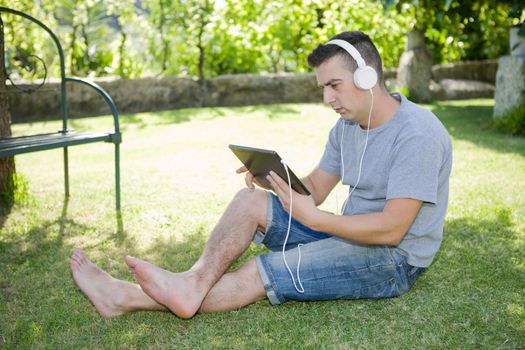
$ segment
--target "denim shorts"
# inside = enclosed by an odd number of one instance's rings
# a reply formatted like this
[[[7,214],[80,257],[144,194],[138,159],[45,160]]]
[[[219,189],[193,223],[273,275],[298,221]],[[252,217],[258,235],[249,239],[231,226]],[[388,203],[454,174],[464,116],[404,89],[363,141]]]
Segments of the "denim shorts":
[[[293,219],[289,238],[286,247],[286,260],[294,276],[298,289],[302,290],[297,277],[297,264],[300,250],[300,259],[299,276],[304,290],[303,294],[297,291],[283,260],[282,247],[288,228],[289,215],[283,208],[277,197],[269,192],[268,199],[267,225],[265,232],[257,231],[254,238],[254,243],[262,243],[273,252],[258,256],[256,260],[259,273],[271,305],[278,305],[289,300],[311,301],[318,300],[351,299],[373,299],[395,297],[407,292],[421,273],[426,269],[409,265],[401,250],[395,247],[385,246],[358,245],[343,239],[310,229]]]

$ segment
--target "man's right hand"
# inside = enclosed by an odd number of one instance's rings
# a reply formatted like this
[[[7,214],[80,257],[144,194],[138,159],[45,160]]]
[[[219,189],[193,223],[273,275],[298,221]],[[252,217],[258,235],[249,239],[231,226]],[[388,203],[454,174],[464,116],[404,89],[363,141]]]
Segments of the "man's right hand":
[[[267,190],[271,190],[271,186],[265,186],[258,181],[257,180],[248,170],[245,166],[243,166],[235,171],[238,174],[246,173],[245,180],[247,187],[253,190],[255,188],[254,184],[258,186]]]

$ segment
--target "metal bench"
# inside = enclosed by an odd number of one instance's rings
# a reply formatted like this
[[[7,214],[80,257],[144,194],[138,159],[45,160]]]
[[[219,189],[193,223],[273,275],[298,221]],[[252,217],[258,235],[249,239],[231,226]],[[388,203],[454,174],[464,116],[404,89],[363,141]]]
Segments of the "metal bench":
[[[119,146],[122,141],[121,134],[119,128],[119,119],[116,107],[112,99],[99,85],[84,79],[76,77],[67,77],[65,71],[64,54],[60,43],[57,37],[46,25],[34,18],[22,12],[4,7],[0,7],[0,16],[4,13],[9,13],[20,16],[31,21],[41,27],[50,35],[56,46],[59,55],[61,79],[60,88],[60,105],[62,124],[62,129],[54,133],[49,133],[16,137],[10,137],[0,138],[0,157],[8,157],[20,154],[59,148],[63,148],[65,187],[65,194],[67,198],[69,195],[68,147],[73,146],[97,142],[107,142],[115,144],[115,174],[116,208],[120,212],[120,172],[119,168],[120,158]],[[110,132],[77,132],[68,128],[68,117],[66,91],[66,82],[82,84],[94,89],[103,99],[109,107],[113,116],[114,130]],[[0,40],[4,41],[3,36]]]

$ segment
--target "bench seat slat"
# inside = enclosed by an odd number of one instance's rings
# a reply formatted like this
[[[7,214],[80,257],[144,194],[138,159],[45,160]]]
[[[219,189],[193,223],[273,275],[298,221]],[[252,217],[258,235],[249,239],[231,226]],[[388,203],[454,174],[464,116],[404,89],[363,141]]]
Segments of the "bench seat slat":
[[[5,138],[0,141],[0,157],[11,156],[19,154],[51,149],[102,141],[111,142],[112,134],[108,133],[92,132],[70,132],[68,133],[55,133],[34,135],[17,137]]]

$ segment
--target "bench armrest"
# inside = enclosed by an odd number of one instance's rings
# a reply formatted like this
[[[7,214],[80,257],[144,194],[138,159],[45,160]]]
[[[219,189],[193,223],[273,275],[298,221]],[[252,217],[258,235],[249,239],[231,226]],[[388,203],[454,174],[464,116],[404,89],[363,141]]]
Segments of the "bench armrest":
[[[118,112],[116,107],[112,99],[106,91],[99,85],[89,80],[77,77],[65,77],[65,81],[69,81],[83,84],[89,86],[95,90],[99,95],[101,95],[109,107],[113,116],[114,122],[115,135],[120,135],[119,121]],[[116,142],[120,143],[120,138],[119,140]],[[119,137],[121,136],[116,136]]]

